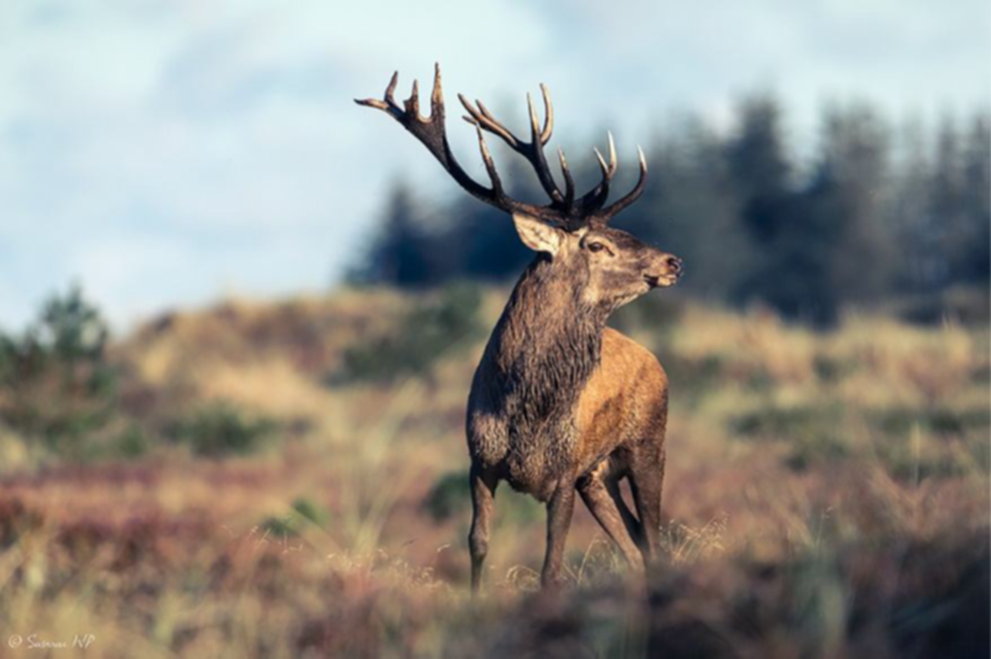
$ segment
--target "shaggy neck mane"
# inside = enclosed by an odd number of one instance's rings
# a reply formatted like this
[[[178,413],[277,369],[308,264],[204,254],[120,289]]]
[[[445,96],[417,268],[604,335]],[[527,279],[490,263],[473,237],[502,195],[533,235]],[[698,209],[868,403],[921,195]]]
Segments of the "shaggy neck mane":
[[[541,254],[528,268],[517,284],[495,330],[489,348],[504,395],[503,402],[505,411],[511,420],[510,439],[515,453],[532,457],[535,451],[544,455],[550,468],[563,467],[575,439],[574,410],[581,391],[600,360],[602,336],[607,314],[583,301],[581,296],[588,274],[580,265],[569,269]]]

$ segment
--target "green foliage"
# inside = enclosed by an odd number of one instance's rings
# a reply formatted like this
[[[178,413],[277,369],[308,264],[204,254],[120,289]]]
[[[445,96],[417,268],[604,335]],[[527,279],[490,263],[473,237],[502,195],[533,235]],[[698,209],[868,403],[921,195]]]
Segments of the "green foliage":
[[[986,433],[991,425],[991,412],[983,408],[977,408],[966,410],[956,410],[944,407],[930,409],[898,407],[882,411],[874,415],[874,422],[878,428],[889,434],[906,434],[916,427],[928,430],[939,435],[960,435],[969,430],[978,430]]]
[[[817,466],[836,462],[850,457],[853,452],[849,443],[844,436],[837,433],[818,435],[799,435],[789,442],[789,450],[784,462],[790,468],[796,471],[805,471]]]
[[[479,315],[481,292],[475,284],[457,283],[444,287],[436,299],[427,302],[408,313],[391,332],[385,336],[353,347],[345,352],[342,369],[331,380],[356,381],[386,381],[406,374],[420,376],[429,374],[434,364],[442,357],[454,354],[478,337],[482,327]]]
[[[312,500],[301,497],[295,500],[292,506],[293,511],[299,516],[307,521],[320,527],[325,527],[329,519],[329,514],[327,510]]]
[[[269,534],[276,537],[295,537],[301,535],[307,527],[314,526],[318,528],[326,528],[329,520],[329,513],[325,508],[307,498],[301,497],[294,501],[288,514],[282,517],[269,517],[261,525],[262,529]]]
[[[854,372],[856,368],[856,364],[851,362],[846,362],[823,355],[819,354],[814,357],[813,365],[816,375],[821,382],[826,383],[836,383]]]
[[[277,426],[271,419],[250,417],[233,405],[221,402],[208,404],[198,409],[188,417],[175,423],[172,434],[179,443],[188,445],[195,454],[208,457],[218,457],[249,454],[259,449],[272,437]]]
[[[991,426],[991,412],[982,408],[956,410],[946,407],[927,409],[919,407],[898,407],[882,410],[845,410],[827,402],[820,405],[786,408],[767,406],[733,417],[728,425],[732,433],[753,441],[778,442],[786,448],[784,464],[797,471],[805,471],[821,465],[850,459],[878,461],[895,479],[916,480],[930,477],[945,478],[976,471],[986,471],[988,464],[987,434]]]
[[[815,151],[800,162],[787,132],[787,118],[776,98],[762,93],[745,99],[737,108],[733,132],[716,132],[696,116],[666,124],[649,150],[653,174],[643,198],[617,218],[616,226],[683,258],[687,268],[677,290],[698,298],[744,307],[754,304],[769,307],[791,320],[807,322],[823,328],[835,326],[845,307],[890,303],[895,298],[913,298],[904,318],[936,323],[946,315],[973,323],[987,323],[989,286],[991,213],[987,182],[991,168],[990,122],[984,112],[964,121],[946,121],[934,134],[894,133],[887,118],[866,103],[824,106]],[[401,184],[388,197],[380,236],[355,267],[359,280],[414,288],[462,278],[484,281],[514,279],[534,256],[520,242],[505,213],[463,197],[425,213]],[[515,176],[520,160],[510,157],[499,163],[521,197],[541,198],[532,175]],[[945,292],[957,289],[975,291],[974,304],[960,304]],[[636,312],[631,308],[614,321],[625,326]]]
[[[136,458],[144,455],[152,448],[152,440],[144,430],[137,424],[132,423],[128,428],[117,437],[112,449],[115,456],[126,458]]]
[[[17,370],[19,346],[15,339],[0,332],[0,386],[4,386],[13,381]]]
[[[52,296],[43,308],[40,320],[30,332],[30,338],[43,352],[64,364],[71,364],[82,361],[95,361],[102,360],[109,335],[108,329],[98,310],[83,298],[81,289],[77,286],[73,286],[65,297]]]
[[[666,338],[677,328],[684,315],[685,307],[684,299],[674,296],[655,295],[642,298],[620,308],[610,317],[609,325],[625,333],[631,334],[640,331],[648,333],[653,337]]]
[[[527,494],[515,491],[509,486],[500,491],[496,507],[496,518],[509,525],[528,526],[545,520],[544,507],[538,500]]]
[[[467,509],[471,499],[470,490],[469,473],[465,470],[446,473],[441,476],[434,484],[424,503],[425,508],[436,521],[443,521]]]
[[[78,286],[74,286],[63,296],[54,294],[44,305],[37,321],[30,325],[22,337],[0,336],[0,416],[7,425],[28,437],[43,442],[47,447],[76,456],[85,450],[83,444],[86,437],[103,428],[116,412],[117,373],[105,357],[109,330],[98,309],[86,300]]]
[[[821,406],[782,408],[774,406],[763,407],[733,418],[730,423],[730,431],[751,440],[784,442],[788,448],[784,461],[792,470],[803,471],[818,464],[834,462],[849,457],[852,452],[851,441],[844,427],[842,410],[829,404]]]
[[[468,470],[459,470],[443,474],[437,479],[423,503],[424,508],[434,520],[440,522],[462,515],[467,515],[471,508],[471,498],[469,474]],[[495,506],[497,517],[512,525],[523,525],[542,520],[542,507],[540,503],[528,495],[516,492],[507,486],[499,490]]]
[[[836,431],[838,416],[842,411],[829,406],[782,408],[770,405],[736,417],[731,421],[731,430],[735,433],[757,438],[791,438],[796,436],[823,437],[831,435]]]
[[[724,383],[726,378],[724,360],[718,355],[710,354],[700,359],[688,359],[674,351],[663,354],[663,365],[670,382],[677,383],[680,400],[686,405],[695,406],[701,403],[704,399],[706,394]]]
[[[382,227],[375,240],[366,252],[365,259],[348,273],[348,279],[354,284],[394,283],[409,287],[421,287],[436,282],[434,261],[437,253],[430,249],[431,235],[426,226],[427,213],[418,201],[409,186],[404,181],[397,181],[391,191],[383,217]]]

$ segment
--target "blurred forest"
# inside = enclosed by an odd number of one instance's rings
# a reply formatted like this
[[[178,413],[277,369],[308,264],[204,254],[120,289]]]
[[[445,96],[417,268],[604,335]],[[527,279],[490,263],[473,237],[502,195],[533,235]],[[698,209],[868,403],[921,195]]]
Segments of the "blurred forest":
[[[451,203],[430,201],[399,182],[385,199],[380,228],[350,275],[356,286],[274,300],[229,299],[201,309],[169,309],[117,337],[97,304],[77,285],[53,292],[23,329],[0,328],[0,629],[7,630],[1,656],[18,656],[20,641],[69,642],[72,633],[88,634],[101,657],[574,657],[867,657],[874,659],[989,656],[991,475],[991,325],[989,321],[989,120],[986,114],[898,132],[869,106],[837,107],[824,112],[820,143],[800,158],[775,99],[760,95],[740,104],[736,130],[720,135],[695,117],[683,118],[653,140],[649,192],[616,223],[684,257],[689,273],[674,291],[650,296],[617,312],[609,322],[658,355],[672,382],[661,566],[647,581],[626,571],[587,510],[578,506],[565,558],[568,587],[559,597],[537,591],[545,516],[538,502],[507,487],[499,490],[483,596],[473,601],[468,592],[469,473],[464,444],[465,399],[488,335],[507,299],[509,283],[532,257],[502,214],[461,194]],[[522,197],[540,199],[521,163],[500,152],[501,169]],[[568,148],[586,186],[594,181],[593,161]]]
[[[804,158],[788,127],[782,105],[772,94],[754,94],[738,103],[731,130],[721,134],[692,114],[660,125],[647,147],[651,176],[644,198],[618,218],[616,225],[684,258],[688,274],[678,288],[687,295],[736,307],[766,306],[785,317],[823,327],[833,326],[846,306],[877,308],[915,322],[934,322],[948,315],[965,321],[986,319],[989,276],[991,149],[988,114],[982,111],[963,118],[945,115],[935,128],[916,124],[897,126],[869,103],[826,106],[822,112],[818,137]],[[499,212],[461,194],[451,203],[424,198],[399,179],[385,198],[378,232],[350,273],[351,282],[420,288],[462,277],[497,282],[514,278],[532,257]],[[535,178],[509,151],[501,151],[498,164],[518,196],[536,201],[542,198]],[[587,185],[596,180],[590,144],[566,149]],[[621,159],[619,190],[631,184],[637,168]]]

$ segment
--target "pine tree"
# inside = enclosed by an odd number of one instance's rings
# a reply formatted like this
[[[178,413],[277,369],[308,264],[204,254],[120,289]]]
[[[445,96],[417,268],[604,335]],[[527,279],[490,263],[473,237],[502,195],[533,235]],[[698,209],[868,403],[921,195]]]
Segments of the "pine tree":
[[[380,229],[364,256],[348,276],[350,282],[364,284],[387,284],[403,287],[419,287],[434,283],[440,279],[433,262],[434,240],[426,225],[424,211],[407,184],[403,180],[393,184],[380,221]]]

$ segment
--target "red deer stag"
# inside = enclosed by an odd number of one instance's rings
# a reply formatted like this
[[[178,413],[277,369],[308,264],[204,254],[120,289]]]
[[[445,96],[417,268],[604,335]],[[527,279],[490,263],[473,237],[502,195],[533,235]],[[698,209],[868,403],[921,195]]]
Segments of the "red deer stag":
[[[477,367],[468,401],[467,425],[473,517],[469,538],[473,593],[478,590],[487,549],[495,489],[501,480],[547,504],[547,545],[541,580],[545,587],[558,581],[577,491],[598,522],[634,569],[643,569],[658,553],[668,394],[667,376],[655,357],[645,348],[605,324],[612,311],[655,288],[673,286],[682,272],[680,259],[643,243],[631,234],[608,226],[611,219],[638,199],[645,189],[647,166],[641,150],[639,179],[632,191],[607,207],[606,202],[618,163],[610,135],[608,163],[596,149],[602,180],[587,193],[579,197],[563,151],[557,152],[565,184],[563,193],[550,171],[544,150],[553,130],[553,110],[546,87],[541,86],[546,115],[542,127],[529,95],[530,141],[523,141],[498,121],[482,103],[458,96],[468,113],[465,119],[477,128],[479,148],[492,187],[478,183],[459,165],[447,141],[440,69],[436,69],[429,117],[420,116],[417,82],[402,107],[393,98],[399,73],[393,75],[382,99],[356,100],[359,104],[385,111],[421,141],[459,185],[478,199],[510,214],[522,242],[537,253],[516,285]],[[536,206],[507,196],[483,135],[485,131],[496,135],[531,164],[551,203]],[[628,477],[637,513],[631,512],[621,495],[618,483]]]

